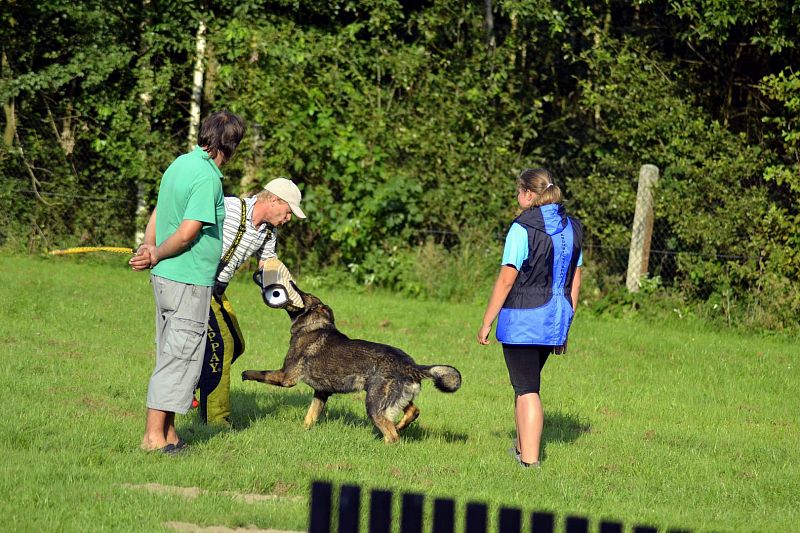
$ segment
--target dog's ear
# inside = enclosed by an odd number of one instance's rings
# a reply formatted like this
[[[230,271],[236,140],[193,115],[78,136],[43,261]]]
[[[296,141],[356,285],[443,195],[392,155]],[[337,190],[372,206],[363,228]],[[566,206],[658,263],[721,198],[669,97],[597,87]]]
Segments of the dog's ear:
[[[334,325],[335,321],[333,310],[328,306],[323,304],[319,308],[323,314],[325,314],[328,320]]]

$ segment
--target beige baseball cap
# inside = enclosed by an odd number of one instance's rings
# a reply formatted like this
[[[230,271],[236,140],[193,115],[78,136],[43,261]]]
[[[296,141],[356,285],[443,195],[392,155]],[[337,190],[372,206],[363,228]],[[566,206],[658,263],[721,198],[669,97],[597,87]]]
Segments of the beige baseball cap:
[[[288,203],[294,215],[300,218],[306,218],[305,214],[300,207],[302,196],[300,190],[291,180],[284,178],[276,178],[267,183],[264,189]]]

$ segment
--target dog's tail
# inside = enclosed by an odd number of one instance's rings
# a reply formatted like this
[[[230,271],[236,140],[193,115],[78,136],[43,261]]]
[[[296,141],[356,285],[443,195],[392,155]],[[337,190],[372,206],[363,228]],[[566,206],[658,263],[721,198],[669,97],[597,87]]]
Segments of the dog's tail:
[[[417,365],[417,369],[421,371],[425,376],[433,380],[435,386],[439,391],[451,393],[457,391],[461,385],[461,374],[457,369],[451,366],[443,365],[435,365],[429,366]]]

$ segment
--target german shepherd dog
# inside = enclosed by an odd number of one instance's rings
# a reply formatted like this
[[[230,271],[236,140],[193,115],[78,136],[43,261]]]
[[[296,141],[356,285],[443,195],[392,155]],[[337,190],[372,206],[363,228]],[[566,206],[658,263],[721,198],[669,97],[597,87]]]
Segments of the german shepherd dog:
[[[455,392],[461,385],[461,373],[452,366],[441,365],[425,366],[416,364],[408,354],[392,346],[347,337],[336,328],[332,309],[315,296],[301,291],[292,283],[302,298],[304,306],[300,311],[288,311],[292,320],[290,345],[281,370],[271,371],[246,370],[242,374],[242,380],[251,380],[284,387],[292,387],[302,380],[314,389],[314,395],[304,420],[304,426],[308,429],[317,421],[329,397],[336,393],[348,393],[366,390],[366,412],[388,444],[399,441],[398,432],[413,422],[419,415],[419,409],[413,402],[420,391],[422,379],[431,378],[438,390],[445,392]],[[402,418],[395,422],[402,412]]]

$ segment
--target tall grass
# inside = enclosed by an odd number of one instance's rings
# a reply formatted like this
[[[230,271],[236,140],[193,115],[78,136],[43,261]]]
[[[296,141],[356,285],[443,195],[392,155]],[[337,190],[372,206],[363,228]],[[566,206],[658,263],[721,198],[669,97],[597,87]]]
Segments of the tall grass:
[[[800,483],[800,421],[798,350],[791,338],[747,336],[711,329],[698,322],[676,317],[670,322],[578,313],[571,337],[570,354],[549,360],[544,372],[542,395],[546,417],[541,471],[522,470],[505,454],[513,436],[512,395],[498,344],[480,348],[474,340],[483,305],[416,301],[378,292],[357,294],[323,287],[314,291],[335,309],[338,326],[348,335],[398,345],[424,364],[448,363],[462,370],[463,389],[446,396],[427,384],[417,402],[422,414],[398,445],[386,447],[364,414],[363,395],[334,395],[318,425],[306,432],[300,425],[312,393],[304,384],[288,390],[233,380],[233,431],[215,431],[199,425],[195,412],[178,419],[179,430],[191,445],[184,456],[170,457],[139,451],[146,387],[153,363],[153,303],[147,276],[126,270],[123,259],[28,258],[0,256],[0,406],[0,452],[4,458],[0,480],[1,529],[26,531],[163,530],[171,522],[300,530],[306,528],[309,485],[317,479],[455,498],[461,509],[469,501],[488,502],[494,512],[501,505],[618,520],[668,527],[723,530],[798,530]],[[241,277],[228,288],[247,340],[247,351],[233,370],[279,368],[287,347],[289,322],[284,312],[266,309],[250,281]],[[489,285],[474,289],[488,295]]]

